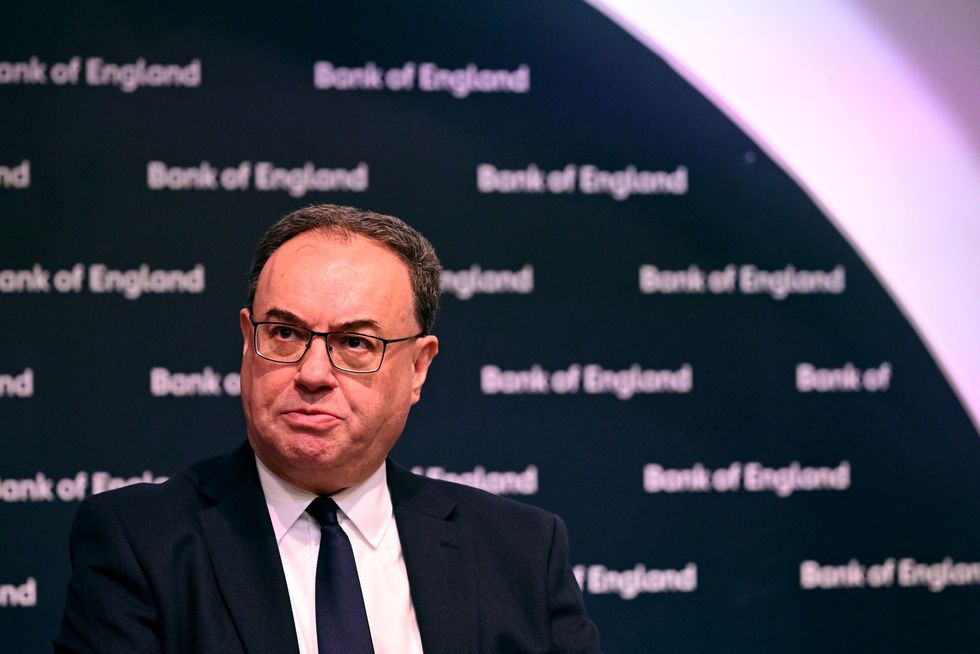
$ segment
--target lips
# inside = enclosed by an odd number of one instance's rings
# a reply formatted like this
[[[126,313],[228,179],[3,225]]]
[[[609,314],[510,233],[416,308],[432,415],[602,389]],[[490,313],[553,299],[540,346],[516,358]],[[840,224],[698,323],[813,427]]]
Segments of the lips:
[[[298,407],[281,412],[282,419],[286,424],[295,429],[318,431],[324,430],[334,426],[341,422],[341,418],[331,413],[324,411],[310,408]]]

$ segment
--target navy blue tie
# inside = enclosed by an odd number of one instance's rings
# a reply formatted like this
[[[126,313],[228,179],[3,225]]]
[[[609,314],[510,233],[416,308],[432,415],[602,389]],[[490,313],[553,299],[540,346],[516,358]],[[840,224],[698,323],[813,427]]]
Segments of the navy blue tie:
[[[330,497],[318,496],[305,510],[321,525],[321,539],[316,571],[315,590],[315,605],[318,654],[373,654],[373,645],[352,548],[349,539],[337,521],[337,504]]]

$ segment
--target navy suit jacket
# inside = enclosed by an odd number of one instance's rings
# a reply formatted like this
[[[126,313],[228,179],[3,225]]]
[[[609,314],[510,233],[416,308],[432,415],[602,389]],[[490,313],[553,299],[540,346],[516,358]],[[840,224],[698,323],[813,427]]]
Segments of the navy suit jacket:
[[[55,641],[56,652],[140,652],[274,653],[299,651],[288,592],[275,538],[250,447],[246,444],[233,453],[198,463],[161,485],[140,484],[90,497],[80,505],[71,533],[72,572],[61,630]],[[428,654],[525,653],[599,653],[597,633],[583,609],[581,593],[569,567],[567,536],[561,520],[544,511],[460,485],[420,477],[388,461],[388,482],[424,651]]]

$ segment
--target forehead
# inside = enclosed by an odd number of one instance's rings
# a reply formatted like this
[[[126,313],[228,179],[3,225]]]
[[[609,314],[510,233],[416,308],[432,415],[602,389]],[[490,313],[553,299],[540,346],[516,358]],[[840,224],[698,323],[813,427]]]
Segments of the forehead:
[[[345,236],[315,232],[306,232],[287,241],[270,256],[259,276],[254,305],[260,312],[274,306],[294,312],[313,322],[347,320],[354,314],[408,313],[412,304],[411,283],[407,265],[392,251],[385,246],[359,235]],[[326,317],[326,313],[343,314]]]

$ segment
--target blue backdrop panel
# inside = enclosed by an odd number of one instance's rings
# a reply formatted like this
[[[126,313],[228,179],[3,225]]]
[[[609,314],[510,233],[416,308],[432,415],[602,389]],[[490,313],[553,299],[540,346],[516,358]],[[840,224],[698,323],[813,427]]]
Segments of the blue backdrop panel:
[[[446,268],[443,308],[436,325],[442,351],[393,457],[427,474],[458,479],[558,512],[568,523],[577,575],[607,652],[828,651],[980,652],[980,439],[928,352],[872,274],[806,194],[716,109],[658,58],[586,4],[547,2],[308,5],[242,5],[224,11],[191,5],[142,10],[105,3],[6,8],[0,35],[0,318],[0,651],[47,651],[59,620],[68,574],[67,531],[80,498],[124,482],[164,478],[197,458],[231,449],[245,437],[236,381],[242,343],[237,321],[252,247],[273,219],[304,204],[328,200],[402,216],[432,239]]]

